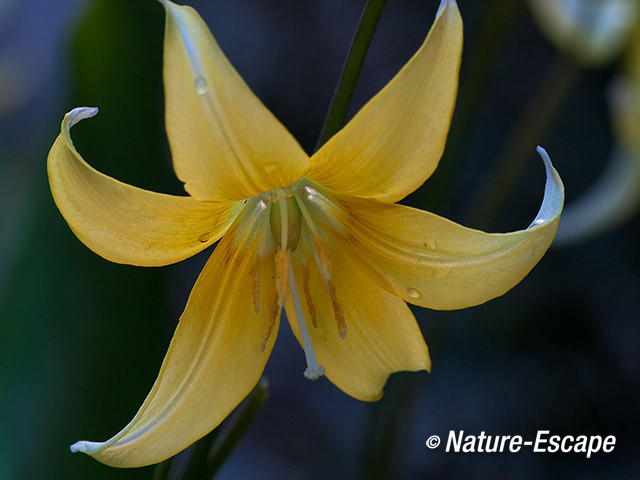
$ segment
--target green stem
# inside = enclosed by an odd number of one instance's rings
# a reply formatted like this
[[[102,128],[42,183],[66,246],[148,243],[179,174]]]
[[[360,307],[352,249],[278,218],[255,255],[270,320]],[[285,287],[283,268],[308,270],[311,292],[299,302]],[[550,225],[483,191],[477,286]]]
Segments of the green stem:
[[[508,196],[512,192],[529,161],[534,155],[536,146],[580,77],[581,71],[574,61],[564,56],[559,55],[554,62],[537,93],[530,103],[528,108],[517,124],[510,138],[498,160],[489,178],[473,203],[475,207],[470,216],[469,225],[479,227],[488,227],[491,223]]]
[[[267,389],[269,383],[265,378],[261,378],[235,416],[231,421],[227,420],[225,424],[231,422],[221,439],[214,445],[222,428],[217,428],[196,442],[193,447],[183,474],[180,480],[196,480],[211,479],[217,472],[251,424],[262,406],[269,396]],[[167,480],[174,456],[157,465],[152,474],[152,480]]]
[[[152,480],[166,480],[172,464],[174,456],[162,462],[157,464],[154,469],[152,475]]]
[[[466,44],[470,45],[468,52],[464,57],[461,72],[458,99],[443,158],[433,176],[428,188],[422,192],[423,206],[430,210],[442,210],[453,179],[459,170],[461,161],[468,148],[469,137],[473,130],[479,109],[481,108],[486,97],[487,89],[499,59],[499,55],[516,27],[520,18],[525,12],[525,0],[498,0],[489,3],[481,9],[482,20],[480,28]]]
[[[413,372],[390,376],[383,398],[370,406],[370,417],[363,431],[362,441],[363,449],[363,461],[362,478],[369,480],[392,480],[402,476],[402,461],[407,447],[404,443],[410,436],[412,425],[421,396],[430,387],[429,378],[424,375]],[[422,320],[424,337],[428,340],[429,348],[432,358],[440,357],[453,320],[451,311],[437,312],[431,311]]]
[[[268,382],[265,378],[261,378],[241,409],[237,414],[229,428],[223,435],[220,440],[208,454],[204,471],[204,475],[201,478],[211,479],[218,471],[249,427],[268,398]]]
[[[413,414],[413,407],[424,378],[416,378],[413,373],[392,376],[385,387],[385,395],[380,401],[370,407],[370,416],[362,440],[364,448],[362,478],[370,480],[391,480],[399,477],[403,453],[403,443],[409,436]]]
[[[368,0],[365,7],[355,34],[328,112],[322,130],[320,137],[316,146],[317,151],[325,142],[341,129],[344,124],[348,109],[356,83],[383,9],[387,0]]]
[[[206,468],[207,457],[212,447],[214,442],[218,436],[220,428],[216,428],[206,436],[197,441],[194,445],[185,470],[181,480],[203,480],[205,474]]]

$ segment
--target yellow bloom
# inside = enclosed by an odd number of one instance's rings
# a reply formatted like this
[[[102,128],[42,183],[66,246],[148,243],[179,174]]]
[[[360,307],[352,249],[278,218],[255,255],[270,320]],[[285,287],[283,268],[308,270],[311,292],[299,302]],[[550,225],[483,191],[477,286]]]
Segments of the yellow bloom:
[[[315,379],[323,374],[347,394],[364,401],[378,400],[390,372],[430,369],[429,353],[407,302],[429,308],[456,309],[479,304],[506,292],[521,280],[545,253],[556,231],[563,200],[562,183],[543,151],[548,178],[542,208],[529,229],[505,234],[489,234],[464,227],[430,213],[394,204],[421,185],[432,174],[442,153],[454,105],[462,43],[462,23],[455,0],[444,0],[432,29],[421,48],[388,85],[311,158],[252,93],[227,60],[195,10],[165,1],[166,21],[164,68],[167,131],[176,172],[190,196],[176,197],[142,190],[119,182],[92,169],[77,153],[70,138],[70,126],[97,113],[94,108],[77,108],[66,115],[48,160],[50,183],[55,202],[76,235],[91,249],[110,261],[154,267],[183,260],[220,240],[195,284],[153,388],[135,417],[123,430],[105,443],[79,442],[71,447],[112,466],[130,467],[151,464],[175,454],[217,426],[257,383],[276,339],[282,306],[307,358],[306,378]]]

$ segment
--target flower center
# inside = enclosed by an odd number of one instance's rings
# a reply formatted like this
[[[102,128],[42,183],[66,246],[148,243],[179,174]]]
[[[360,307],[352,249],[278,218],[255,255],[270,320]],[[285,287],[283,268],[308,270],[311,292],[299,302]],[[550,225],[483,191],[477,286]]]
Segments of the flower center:
[[[323,238],[313,220],[304,200],[313,195],[319,195],[317,191],[300,182],[287,188],[265,193],[262,197],[265,207],[268,206],[269,228],[277,250],[275,254],[275,292],[273,292],[273,306],[276,310],[284,306],[290,292],[295,316],[307,364],[304,374],[306,378],[314,380],[325,374],[325,368],[317,362],[307,320],[299,292],[298,286],[301,285],[313,329],[318,327],[317,311],[311,295],[309,267],[306,260],[309,252],[320,273],[326,293],[329,295],[340,338],[344,338],[347,330],[343,309],[337,297],[334,285],[331,280],[332,270],[331,256]],[[255,269],[254,302],[257,312],[259,308],[260,289],[258,272],[265,255],[266,245],[266,236],[263,229],[263,235]],[[302,278],[295,278],[291,255],[297,254],[302,267]],[[264,348],[275,324],[275,317],[270,325],[263,344]]]
[[[300,238],[302,214],[294,195],[288,195],[278,199],[272,204],[270,212],[270,223],[272,235],[277,245],[283,250],[289,249],[293,252],[296,248]]]

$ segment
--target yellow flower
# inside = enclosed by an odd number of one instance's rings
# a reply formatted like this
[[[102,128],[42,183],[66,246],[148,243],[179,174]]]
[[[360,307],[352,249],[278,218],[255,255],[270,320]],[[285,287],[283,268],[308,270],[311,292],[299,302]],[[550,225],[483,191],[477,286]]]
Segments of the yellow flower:
[[[455,309],[477,305],[506,292],[521,280],[545,253],[556,231],[563,200],[562,183],[543,151],[548,178],[542,208],[529,229],[506,234],[489,234],[464,227],[430,213],[394,204],[420,186],[433,172],[442,153],[454,105],[462,43],[462,24],[456,2],[444,0],[430,33],[421,48],[388,85],[311,158],[253,94],[227,60],[195,10],[164,1],[166,12],[164,67],[167,131],[177,177],[184,182],[189,197],[166,196],[123,184],[92,169],[76,151],[70,137],[70,126],[97,113],[95,108],[77,108],[66,115],[48,160],[50,185],[57,206],[79,239],[101,256],[115,262],[154,267],[180,261],[220,241],[195,284],[153,388],[135,417],[122,431],[104,443],[80,441],[71,447],[112,466],[129,467],[152,464],[175,454],[217,426],[252,389],[262,373],[276,338],[282,306],[307,358],[306,378],[314,379],[324,375],[347,394],[367,402],[379,399],[390,372],[430,369],[429,352],[407,303],[438,309]]]

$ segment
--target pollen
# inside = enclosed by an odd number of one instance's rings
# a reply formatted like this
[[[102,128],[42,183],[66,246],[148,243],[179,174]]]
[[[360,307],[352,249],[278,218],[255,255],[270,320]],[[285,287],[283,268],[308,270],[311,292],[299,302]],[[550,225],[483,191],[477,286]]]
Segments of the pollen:
[[[302,266],[303,282],[303,289],[310,316],[311,316],[312,324],[314,328],[318,328],[317,318],[317,314],[315,305],[313,301],[310,289],[310,274],[308,266],[304,262]]]
[[[285,302],[287,293],[289,289],[289,280],[290,258],[289,252],[286,250],[281,250],[275,255],[276,273],[276,289],[278,297],[278,306],[283,307]]]
[[[337,297],[334,285],[331,281],[325,281],[325,287],[330,296],[332,304],[339,335],[341,339],[345,338],[347,332],[347,328],[344,314],[344,310]]]
[[[280,306],[278,302],[278,295],[276,291],[271,291],[269,298],[269,322],[266,335],[263,340],[261,347],[261,352],[265,350],[268,341],[272,333],[277,319],[280,312]]]
[[[315,235],[314,240],[314,244],[317,255],[317,260],[319,269],[321,274],[325,280],[329,280],[331,278],[332,270],[332,264],[330,255],[328,250],[324,241],[320,235]]]

